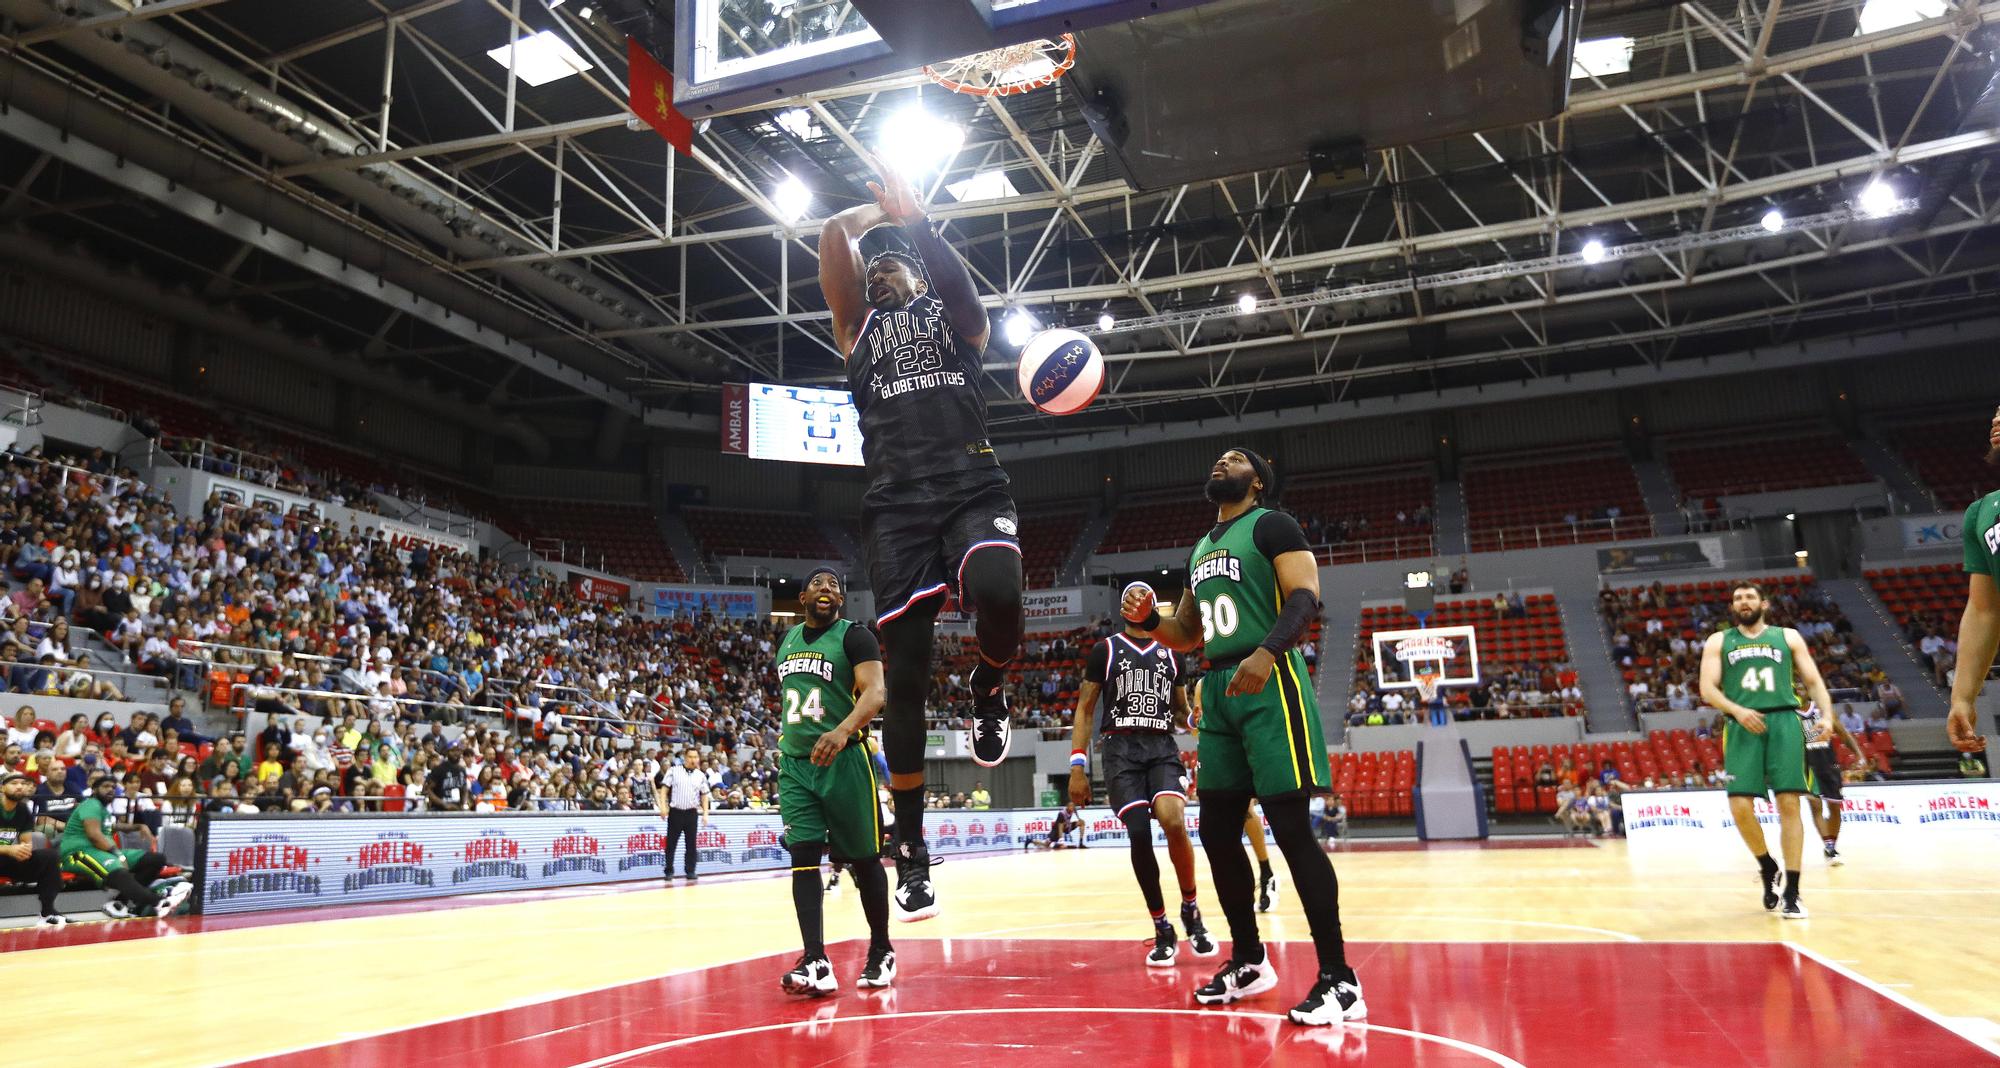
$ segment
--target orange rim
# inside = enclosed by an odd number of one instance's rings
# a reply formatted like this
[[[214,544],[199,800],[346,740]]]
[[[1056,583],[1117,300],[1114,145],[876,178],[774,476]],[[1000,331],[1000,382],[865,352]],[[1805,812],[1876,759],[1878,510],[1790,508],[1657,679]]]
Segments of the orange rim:
[[[925,65],[922,69],[935,83],[955,93],[980,96],[1005,96],[1021,94],[1051,85],[1075,65],[1076,41],[1073,34],[1064,33],[1058,41],[1043,40],[1035,43],[1036,53],[1052,62],[1052,67],[1029,78],[1006,81],[996,80],[1004,72],[992,70],[980,61],[1005,49],[976,54],[942,65]],[[967,80],[973,75],[979,76],[982,81]]]

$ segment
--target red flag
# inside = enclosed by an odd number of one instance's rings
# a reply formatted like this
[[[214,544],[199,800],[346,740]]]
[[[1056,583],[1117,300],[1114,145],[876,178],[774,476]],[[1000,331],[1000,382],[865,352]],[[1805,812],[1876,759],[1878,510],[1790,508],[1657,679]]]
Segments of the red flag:
[[[635,39],[628,37],[628,102],[634,114],[649,124],[666,140],[683,154],[692,156],[693,126],[691,120],[673,107],[673,75],[656,60]]]

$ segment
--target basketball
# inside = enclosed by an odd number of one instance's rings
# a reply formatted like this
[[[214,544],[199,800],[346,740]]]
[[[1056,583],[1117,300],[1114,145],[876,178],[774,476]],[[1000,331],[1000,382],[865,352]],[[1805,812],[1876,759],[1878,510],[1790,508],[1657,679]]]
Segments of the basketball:
[[[1104,363],[1101,353],[1090,339],[1075,330],[1056,328],[1038,333],[1023,347],[1017,371],[1018,383],[1023,397],[1039,410],[1049,415],[1071,415],[1087,407],[1097,395],[1103,383]]]

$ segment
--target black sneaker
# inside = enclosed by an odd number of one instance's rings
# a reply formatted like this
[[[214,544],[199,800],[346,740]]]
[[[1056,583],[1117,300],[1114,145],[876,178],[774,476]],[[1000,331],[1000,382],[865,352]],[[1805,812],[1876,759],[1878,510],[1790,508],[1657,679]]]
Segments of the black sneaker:
[[[1795,896],[1793,899],[1784,902],[1779,914],[1783,919],[1792,920],[1801,920],[1809,917],[1808,911]]]
[[[1279,897],[1279,878],[1275,871],[1266,869],[1263,873],[1260,884],[1257,911],[1262,912],[1268,912],[1273,909]]]
[[[1345,978],[1322,972],[1306,998],[1298,1005],[1291,1009],[1288,1015],[1293,1022],[1309,1026],[1325,1026],[1346,1021],[1365,1020],[1367,1010],[1358,979],[1350,971]]]
[[[940,912],[937,895],[929,874],[930,861],[927,848],[904,843],[900,846],[896,861],[898,873],[898,886],[893,896],[896,907],[895,918],[902,922],[914,922],[934,917]]]
[[[1207,931],[1198,906],[1193,902],[1185,902],[1181,909],[1182,924],[1193,956],[1200,958],[1212,957],[1218,953],[1218,947]]]
[[[781,977],[781,986],[787,993],[817,997],[838,992],[838,981],[827,957],[802,954],[796,965]]]
[[[972,756],[977,765],[989,768],[998,766],[1005,759],[1011,743],[1011,718],[1003,688],[983,697],[976,698],[973,711],[972,744]]]
[[[841,870],[837,865],[831,872],[824,886],[824,892],[830,895],[838,893],[840,888],[840,876]]]
[[[1277,985],[1278,977],[1268,960],[1268,950],[1260,947],[1258,959],[1254,961],[1232,960],[1216,973],[1212,979],[1195,990],[1194,999],[1197,1003],[1206,1005],[1225,1004],[1268,991]]]
[[[1760,883],[1762,887],[1762,900],[1763,908],[1767,911],[1775,911],[1780,903],[1784,877],[1781,870],[1774,870],[1767,876],[1760,873]]]
[[[1153,939],[1153,947],[1145,958],[1148,967],[1172,967],[1177,957],[1177,934],[1171,923],[1162,918],[1155,921],[1155,935]]]
[[[871,948],[867,961],[857,981],[857,986],[865,988],[887,988],[892,984],[897,972],[897,959],[893,948],[885,947]]]
[[[1840,866],[1844,864],[1844,860],[1839,853],[1835,842],[1829,841],[1824,844],[1824,855],[1828,866]]]

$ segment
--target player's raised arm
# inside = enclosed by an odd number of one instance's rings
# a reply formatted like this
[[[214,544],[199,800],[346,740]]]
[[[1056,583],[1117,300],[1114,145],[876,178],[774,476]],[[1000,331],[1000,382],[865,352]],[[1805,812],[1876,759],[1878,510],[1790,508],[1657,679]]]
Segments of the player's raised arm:
[[[1797,630],[1785,627],[1786,643],[1792,654],[1798,676],[1803,683],[1807,694],[1822,710],[1822,714],[1837,724],[1837,717],[1826,686],[1808,645]]]
[[[1121,605],[1121,612],[1124,618],[1138,624],[1147,631],[1149,637],[1179,652],[1200,650],[1203,642],[1199,608],[1191,589],[1186,591],[1171,615],[1161,615],[1158,611],[1154,591],[1142,584],[1136,583],[1125,590]]]
[[[930,292],[943,304],[948,318],[960,337],[977,353],[983,352],[990,334],[990,322],[980,302],[970,273],[958,255],[937,232],[907,179],[890,169],[881,171],[881,182],[868,184],[887,218],[901,227],[922,260],[927,274]]]
[[[820,279],[824,298],[831,312],[835,339],[842,353],[852,350],[864,314],[865,300],[863,281],[864,266],[859,247],[860,238],[869,231],[889,221],[879,204],[869,203],[847,209],[829,218],[823,227],[819,249]]]
[[[1951,694],[1948,732],[1954,746],[1964,751],[1977,751],[1980,747],[1976,723],[1976,702],[2000,645],[2000,588],[1991,574],[1972,573],[1970,579],[1967,603],[1962,615],[1958,635],[1958,667]]]
[[[1722,653],[1723,633],[1719,631],[1710,635],[1704,646],[1699,677],[1700,692],[1705,703],[1724,712],[1752,733],[1763,734],[1767,729],[1760,714],[1728,699],[1722,691]]]

